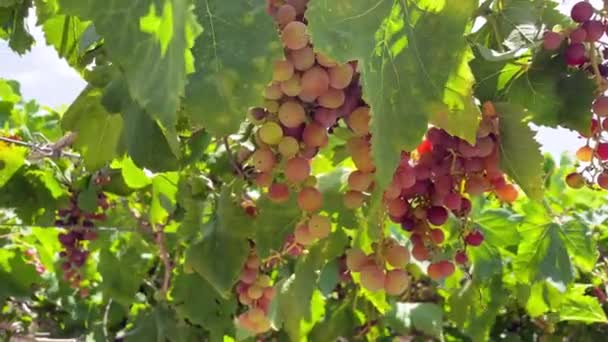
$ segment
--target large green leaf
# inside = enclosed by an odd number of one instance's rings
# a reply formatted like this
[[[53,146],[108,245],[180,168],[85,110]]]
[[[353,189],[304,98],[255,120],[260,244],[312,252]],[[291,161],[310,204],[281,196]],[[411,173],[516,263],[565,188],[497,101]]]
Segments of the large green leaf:
[[[328,312],[328,313],[321,322],[314,327],[309,336],[309,341],[317,341],[324,340],[333,341],[341,337],[347,338],[352,337],[355,333],[355,329],[360,323],[354,311],[352,300],[348,301],[339,301],[340,306]]]
[[[237,131],[249,107],[263,104],[263,88],[271,79],[273,61],[280,59],[282,54],[281,45],[271,16],[266,13],[266,4],[261,1],[247,0],[243,1],[197,0],[196,12],[204,30],[203,34],[197,39],[193,52],[196,59],[196,72],[190,77],[186,92],[185,104],[187,113],[194,121],[203,125],[213,135],[225,135]]]
[[[27,149],[20,147],[14,146],[10,146],[6,143],[0,141],[0,187],[4,186],[18,169],[24,164],[26,155],[27,153]]]
[[[21,55],[29,51],[34,43],[34,37],[29,32],[26,26],[29,9],[31,4],[30,1],[19,1],[15,2],[6,2],[7,7],[0,6],[0,39],[8,40],[9,46],[13,51]],[[8,5],[13,5],[9,7]]]
[[[32,285],[40,279],[36,271],[34,265],[26,263],[23,254],[16,250],[11,250],[4,248],[0,250],[0,303],[3,303],[6,298],[10,296],[25,298],[29,297],[33,294]]]
[[[561,321],[573,321],[587,323],[607,323],[608,321],[606,314],[598,301],[598,299],[584,294],[586,286],[581,285],[577,285],[567,293],[565,299],[559,309],[559,316]]]
[[[393,305],[393,309],[387,315],[387,321],[389,325],[398,332],[403,334],[407,334],[415,330],[424,332],[426,335],[435,337],[441,339],[443,332],[443,311],[441,307],[433,303],[402,303],[398,302]]]
[[[560,235],[566,246],[574,264],[581,268],[585,272],[591,272],[596,265],[599,256],[599,252],[597,246],[596,241],[592,236],[592,229],[581,219],[576,218],[562,224],[560,228]]]
[[[87,32],[94,31],[94,27],[90,21],[83,21],[77,17],[58,13],[54,13],[43,21],[42,27],[47,44],[53,46],[59,56],[66,59],[71,66],[78,66],[81,52],[83,52],[81,40],[86,38]],[[49,13],[56,8],[47,8],[45,12]],[[48,7],[56,7],[49,4]],[[37,9],[38,13],[42,10]],[[46,2],[40,5],[46,5]]]
[[[286,240],[287,236],[293,232],[297,223],[302,219],[302,213],[293,197],[289,202],[282,204],[276,204],[265,198],[257,202],[258,214],[257,218],[251,223],[255,231],[257,253],[261,258],[265,258],[270,255],[272,251],[280,251]]]
[[[548,280],[563,291],[574,279],[573,269],[565,243],[562,239],[559,225],[554,223],[547,223],[543,225],[532,224],[525,222],[520,227],[520,235],[526,237],[521,242],[518,248],[517,256],[514,262],[514,271],[518,279],[523,283],[530,283]]]
[[[222,334],[226,331],[231,329],[232,325],[232,317],[236,311],[237,305],[235,298],[226,299],[222,298],[206,280],[195,274],[180,274],[173,279],[174,286],[172,292],[172,296],[177,314],[190,322],[202,326],[216,334]]]
[[[494,246],[492,247],[504,248],[518,244],[520,239],[517,227],[521,221],[521,217],[505,209],[488,209],[481,212],[479,216],[475,217],[475,223],[479,229],[483,232],[485,238],[484,242]]]
[[[188,0],[145,0],[123,1],[87,0],[59,0],[62,11],[69,15],[74,15],[84,20],[92,20],[98,34],[104,38],[104,47],[108,52],[113,62],[120,66],[125,74],[130,94],[135,101],[166,126],[171,127],[176,123],[180,97],[184,94],[187,73],[192,71],[193,62],[190,50],[200,30],[193,13],[192,3]]]
[[[381,188],[388,184],[397,165],[402,150],[413,150],[419,143],[427,128],[429,116],[439,116],[456,115],[467,120],[442,119],[438,120],[448,131],[461,134],[469,140],[473,140],[476,125],[466,126],[461,122],[473,122],[478,112],[471,102],[472,87],[474,80],[468,64],[471,54],[464,37],[469,30],[471,17],[477,6],[477,0],[435,2],[422,0],[418,1],[396,2],[387,0],[379,1],[316,0],[311,2],[307,14],[311,36],[316,48],[343,62],[358,59],[362,77],[364,98],[372,106],[372,150],[377,170],[377,180]]]
[[[567,67],[562,54],[553,55],[543,52],[534,56],[534,59],[527,72],[518,77],[508,88],[507,97],[510,103],[518,104],[529,110],[532,120],[535,124],[554,127],[561,126],[583,132],[587,132],[589,128],[590,109],[594,98],[595,84],[586,71]]]
[[[318,176],[318,188],[323,195],[323,210],[327,211],[330,215],[335,215],[338,219],[338,227],[357,228],[357,221],[353,210],[346,208],[344,201],[344,192],[342,188],[348,173],[348,171],[342,168],[335,168],[332,172],[324,174]]]
[[[174,312],[162,305],[160,305],[150,310],[141,312],[140,312],[132,327],[126,332],[125,341],[130,342],[161,342],[171,340],[176,336],[177,324]]]
[[[247,238],[252,232],[251,219],[244,212],[239,203],[235,202],[228,187],[222,191],[218,204],[218,208],[215,215],[208,224],[206,234],[201,241],[189,247],[186,254],[186,262],[199,274],[212,285],[215,290],[225,298],[229,297],[233,286],[237,280],[249,253],[250,247]]]
[[[102,92],[98,89],[89,86],[83,90],[79,96],[71,105],[62,118],[62,128],[67,131],[72,131],[79,134],[74,144],[76,148],[81,151],[86,165],[89,170],[94,171],[102,167],[106,163],[112,160],[117,154],[117,150],[123,128],[123,120],[121,116],[109,114],[101,104]]]
[[[524,120],[526,115],[525,111],[521,106],[504,103],[498,103],[494,105],[499,116],[500,140],[500,161],[501,169],[509,175],[523,190],[531,199],[538,200],[542,199],[544,189],[543,186],[543,167],[544,159],[540,151],[540,145],[534,138],[534,133]]]
[[[166,172],[168,173],[157,174],[152,180],[152,201],[150,207],[150,213],[149,218],[151,223],[154,224],[165,223],[168,217],[172,214],[175,209],[177,188],[179,176],[176,172]]]

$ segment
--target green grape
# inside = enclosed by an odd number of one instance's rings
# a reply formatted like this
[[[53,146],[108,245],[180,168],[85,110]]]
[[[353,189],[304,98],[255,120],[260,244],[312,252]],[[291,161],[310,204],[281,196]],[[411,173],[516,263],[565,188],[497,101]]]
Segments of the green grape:
[[[326,238],[330,234],[331,230],[331,221],[328,217],[315,214],[310,217],[308,224],[309,230],[312,236],[316,238],[321,239]]]
[[[363,106],[356,109],[348,116],[347,121],[352,131],[358,136],[365,136],[369,134],[370,112],[369,107]]]
[[[273,81],[277,82],[286,81],[290,79],[294,74],[294,68],[292,64],[289,60],[281,60],[279,61],[275,61],[273,67]]]
[[[337,66],[337,62],[326,55],[320,52],[317,52],[316,55],[317,62],[322,66],[327,68],[331,68]]]
[[[383,256],[386,262],[390,265],[395,268],[404,268],[409,261],[409,252],[407,248],[401,245],[397,241],[391,240],[387,245],[386,245],[382,251]]]
[[[274,82],[265,87],[264,97],[269,100],[278,100],[282,98],[283,97],[283,93],[281,85],[278,83]]]
[[[306,114],[304,108],[299,103],[295,101],[290,100],[283,103],[280,107],[278,112],[278,116],[281,123],[285,126],[291,128],[295,128],[303,124],[306,120]]]
[[[288,80],[280,83],[280,91],[284,94],[290,97],[294,97],[299,95],[302,90],[301,82],[301,78],[299,74],[295,73],[294,73],[292,77]]]
[[[299,152],[300,146],[298,140],[290,136],[284,136],[278,146],[278,150],[281,155],[286,158],[291,158],[295,156]]]
[[[280,142],[283,137],[283,131],[280,125],[275,122],[270,121],[265,123],[260,127],[259,132],[260,139],[266,144],[271,145],[276,145]]]
[[[323,107],[331,109],[336,109],[343,105],[345,100],[345,95],[343,91],[338,89],[329,88],[326,92],[319,96],[317,100],[319,104]]]

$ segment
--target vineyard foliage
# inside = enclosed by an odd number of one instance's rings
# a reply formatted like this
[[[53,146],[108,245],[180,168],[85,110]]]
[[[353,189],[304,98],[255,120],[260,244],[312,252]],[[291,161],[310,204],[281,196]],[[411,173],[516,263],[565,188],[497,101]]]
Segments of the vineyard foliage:
[[[608,6],[599,9],[584,1],[575,5],[570,16],[557,10],[557,2],[546,0],[267,0],[0,0],[0,36],[16,54],[26,54],[34,44],[49,44],[88,84],[65,109],[50,108],[24,97],[16,80],[0,79],[0,339],[45,336],[93,341],[428,341],[522,341],[603,340],[607,334],[608,232],[606,199],[608,110],[608,64],[604,64]],[[564,127],[580,133],[582,143],[575,160],[542,155],[532,126]],[[34,42],[26,21],[34,14],[46,40]]]

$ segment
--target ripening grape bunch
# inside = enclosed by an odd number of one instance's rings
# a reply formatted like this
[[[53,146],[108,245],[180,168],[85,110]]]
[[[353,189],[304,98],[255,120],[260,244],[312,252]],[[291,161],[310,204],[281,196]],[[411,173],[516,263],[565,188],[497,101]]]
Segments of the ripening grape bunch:
[[[441,228],[447,221],[450,213],[458,218],[465,218],[471,210],[471,197],[491,192],[502,202],[511,203],[518,198],[518,189],[508,182],[499,167],[499,145],[498,116],[492,104],[488,102],[483,107],[483,118],[478,128],[476,141],[473,145],[438,128],[432,126],[426,134],[424,139],[414,152],[402,152],[400,163],[383,196],[386,211],[391,220],[401,225],[404,230],[411,233],[412,257],[417,260],[430,262],[427,272],[432,279],[439,280],[449,276],[455,271],[455,264],[450,260],[441,259],[443,242],[446,236]],[[347,207],[354,209],[364,205],[374,187],[374,168],[370,153],[369,110],[360,110],[360,119],[354,120],[351,114],[351,128],[356,135],[347,142],[348,149],[357,167],[348,177],[348,188],[344,200]],[[478,230],[467,228],[461,231],[463,249],[456,252],[453,261],[458,264],[465,264],[469,261],[465,248],[479,246],[484,240],[483,234]],[[371,283],[371,288],[363,280],[369,277],[362,277],[362,284],[371,289],[376,289],[379,283]],[[373,270],[373,279],[379,279],[382,268]],[[360,267],[356,267],[352,272],[357,272]]]
[[[106,220],[106,216],[105,212],[109,207],[108,198],[101,192],[97,194],[97,210],[93,213],[85,211],[78,206],[78,196],[75,191],[71,197],[68,207],[58,211],[55,226],[65,229],[67,231],[58,235],[58,239],[63,248],[59,255],[62,260],[61,267],[64,272],[64,280],[70,283],[71,287],[79,290],[82,296],[88,295],[88,289],[82,286],[82,276],[80,270],[85,264],[89,256],[88,243],[99,238],[94,226],[98,222],[102,222]]]
[[[548,51],[558,51],[564,44],[563,57],[568,66],[575,68],[582,68],[591,72],[597,83],[597,96],[592,105],[592,115],[589,130],[585,132],[579,132],[582,137],[586,138],[586,144],[577,150],[576,155],[578,161],[584,164],[582,169],[571,173],[566,176],[566,183],[571,187],[577,189],[586,185],[592,187],[596,184],[603,189],[608,189],[608,173],[607,169],[608,155],[608,141],[603,133],[608,131],[608,97],[603,94],[607,90],[608,63],[603,61],[608,55],[608,51],[600,41],[608,29],[607,19],[604,12],[597,10],[589,2],[580,1],[571,8],[571,18],[577,24],[575,27],[558,32],[552,31],[545,32],[543,39],[543,48]]]
[[[245,311],[240,314],[236,319],[237,325],[255,334],[260,334],[270,330],[271,324],[268,315],[270,303],[275,295],[275,289],[272,285],[272,280],[268,275],[260,273],[261,261],[257,255],[252,251],[249,255],[242,270],[237,285],[234,287],[238,297],[239,303],[246,307]]]

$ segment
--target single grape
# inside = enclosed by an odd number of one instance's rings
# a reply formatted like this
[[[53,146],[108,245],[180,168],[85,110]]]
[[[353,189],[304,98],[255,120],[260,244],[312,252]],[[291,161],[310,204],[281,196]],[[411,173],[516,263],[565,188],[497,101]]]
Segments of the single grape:
[[[310,174],[311,170],[310,164],[308,160],[304,158],[300,157],[294,157],[286,162],[284,171],[286,179],[290,182],[295,183],[300,183],[306,180]]]
[[[322,205],[323,200],[323,196],[316,188],[310,187],[305,187],[299,192],[297,200],[299,207],[303,210],[309,212],[314,212],[320,209]]]
[[[456,252],[454,259],[456,263],[462,265],[468,263],[468,257],[465,251],[460,250]]]
[[[289,189],[287,185],[282,183],[273,183],[268,189],[268,198],[272,201],[276,203],[284,203],[288,201],[289,199]]]
[[[268,287],[264,289],[264,292],[263,297],[268,300],[272,300],[275,297],[276,293],[276,289],[273,287]]]
[[[354,272],[358,272],[366,265],[370,263],[370,258],[364,254],[364,252],[357,248],[353,248],[346,251],[346,261],[347,267],[350,271]]]
[[[251,157],[252,163],[257,170],[261,172],[270,172],[275,167],[276,161],[274,154],[271,149],[265,148],[260,148],[253,153]]]
[[[601,21],[597,20],[589,20],[585,22],[584,22],[582,26],[583,30],[584,28],[586,32],[586,41],[590,42],[594,42],[597,41],[603,36],[605,28]]]
[[[604,171],[598,175],[597,180],[597,184],[603,189],[608,189],[608,172],[606,171]]]
[[[253,284],[248,288],[247,293],[248,297],[254,300],[256,300],[262,297],[263,293],[263,288],[255,284]]]
[[[576,155],[577,159],[582,162],[589,162],[592,160],[593,156],[593,150],[590,146],[586,145],[581,147],[577,150]]]
[[[385,279],[384,288],[387,294],[392,295],[400,295],[408,288],[410,283],[408,275],[404,270],[396,269],[387,272]]]
[[[473,174],[466,180],[465,187],[465,192],[472,196],[482,195],[489,187],[488,181],[482,176],[477,174]]]
[[[401,218],[405,216],[405,215],[408,211],[408,206],[407,202],[399,198],[388,200],[386,202],[387,208],[387,212],[388,212],[390,216],[397,218]]]
[[[432,229],[430,232],[430,237],[431,241],[435,244],[440,244],[445,240],[445,236],[443,231],[440,229]]]
[[[573,66],[577,66],[582,64],[586,62],[586,49],[583,43],[576,44],[572,44],[567,47],[564,53],[565,59],[567,64]]]
[[[590,130],[592,134],[596,134],[599,133],[600,129],[599,128],[598,120],[594,119],[593,119],[591,123],[591,127]],[[608,118],[604,118],[606,119],[603,119],[601,125],[601,129],[605,131],[608,131]]]
[[[593,112],[599,116],[604,117],[608,116],[608,96],[598,96],[600,97],[596,98],[592,106]]]
[[[370,291],[375,292],[384,289],[385,280],[386,276],[385,271],[376,265],[367,265],[361,269],[360,274],[360,282],[363,287]]]
[[[254,284],[257,277],[258,270],[256,269],[245,269],[241,271],[239,278],[239,280],[243,283],[249,285]]]
[[[559,33],[551,31],[547,31],[544,33],[543,40],[543,46],[545,50],[556,50],[560,47],[562,39],[562,37]]]
[[[295,73],[294,73],[292,77],[288,80],[286,81],[280,82],[280,91],[282,92],[281,97],[283,93],[284,94],[291,97],[294,97],[299,95],[302,89],[301,82],[301,78],[299,74]]]
[[[318,66],[314,66],[304,72],[301,78],[302,92],[309,93],[317,97],[323,94],[328,91],[330,79],[328,74],[324,68]]]
[[[354,133],[358,136],[364,136],[369,134],[370,112],[370,108],[365,106],[359,107],[353,111],[347,119],[349,126]]]
[[[574,189],[578,189],[582,188],[585,184],[585,180],[583,176],[576,172],[574,172],[567,175],[565,180],[568,186]]]
[[[280,60],[274,62],[273,69],[273,81],[277,82],[286,81],[290,79],[294,74],[294,68],[292,63],[288,60]]]
[[[412,255],[416,260],[420,261],[424,261],[429,260],[430,256],[430,253],[428,249],[421,243],[417,243],[419,244],[414,244],[412,250]]]
[[[312,236],[316,238],[321,239],[326,238],[330,234],[331,230],[331,221],[328,217],[315,214],[310,217],[308,224],[309,230]]]
[[[409,261],[409,252],[407,248],[401,245],[395,241],[391,241],[391,243],[387,244],[382,251],[382,254],[386,262],[390,265],[395,268],[404,268]]]
[[[279,102],[275,100],[270,100],[266,99],[265,101],[264,99],[264,106],[265,110],[269,113],[277,113],[279,106]]]
[[[302,89],[299,94],[298,97],[302,102],[307,103],[311,103],[311,104],[315,102],[318,96],[317,94],[310,90],[307,90],[303,88]]]
[[[260,172],[255,175],[254,182],[257,186],[262,187],[262,188],[269,187],[272,183],[273,178],[271,173],[269,172]]]
[[[329,69],[328,72],[329,72],[330,86],[336,89],[343,89],[347,87],[351,82],[353,78],[354,71],[352,67],[349,63],[345,63],[347,64],[338,65]]]
[[[347,181],[349,189],[352,190],[363,192],[367,191],[373,183],[373,174],[369,173],[362,172],[362,171],[357,170],[352,172],[349,176]]]
[[[318,107],[315,111],[314,116],[314,120],[318,123],[325,128],[329,128],[335,125],[337,121],[338,117],[337,110],[328,108]]]
[[[328,138],[327,130],[322,126],[315,122],[311,122],[305,126],[303,133],[302,139],[305,144],[309,147],[324,147],[328,142],[329,136]]]
[[[305,224],[299,224],[296,228],[294,232],[295,240],[295,242],[304,246],[308,246],[312,244],[315,240],[315,238],[311,233],[307,225]]]
[[[318,63],[322,66],[327,68],[331,68],[337,66],[337,62],[326,55],[320,52],[317,52],[316,57]]]
[[[359,208],[362,207],[365,201],[365,197],[363,193],[358,191],[350,190],[345,193],[344,198],[344,204],[347,209],[354,210]]]
[[[436,226],[439,226],[444,224],[447,220],[448,216],[448,212],[444,207],[440,206],[432,206],[426,210],[426,217],[430,223]]]
[[[435,262],[437,263],[432,263],[428,266],[427,271],[428,276],[433,280],[438,281],[443,279],[444,278],[441,265],[440,262]]]
[[[310,69],[315,63],[315,54],[312,47],[308,46],[301,49],[297,50],[290,51],[289,58],[293,65],[296,70],[300,71],[304,71]]]
[[[478,230],[474,230],[467,235],[465,236],[464,240],[467,245],[474,246],[479,246],[484,240],[484,236],[482,232]]]
[[[447,260],[444,260],[439,262],[439,266],[440,272],[443,278],[446,278],[452,275],[455,271],[455,265],[451,262]]]
[[[587,32],[584,28],[580,27],[578,27],[571,32],[569,36],[570,40],[570,44],[575,44],[582,43],[586,40],[587,36]]]
[[[300,147],[299,143],[295,138],[288,136],[284,136],[278,146],[278,150],[281,155],[285,158],[291,158],[295,156],[299,151]]]
[[[571,12],[571,17],[575,22],[582,23],[590,19],[594,13],[594,9],[592,5],[584,1],[580,1],[572,7]]]
[[[279,83],[274,82],[265,87],[264,97],[269,100],[278,100],[282,98],[283,94],[281,87]],[[260,120],[262,119],[257,119]]]
[[[296,10],[294,7],[288,4],[285,4],[278,8],[278,9],[275,16],[278,23],[280,27],[282,27],[286,25],[295,20],[297,15]]]
[[[304,23],[297,21],[292,21],[285,26],[282,31],[281,36],[283,43],[288,49],[295,50],[301,49],[305,47],[308,43],[309,39],[307,31],[307,27]]]
[[[513,184],[506,184],[505,186],[498,188],[494,188],[494,192],[500,201],[508,203],[513,203],[518,197],[518,191]]]
[[[297,15],[303,15],[306,9],[309,0],[287,0],[285,1],[288,5],[289,4],[295,8],[296,10]]]
[[[294,128],[298,127],[306,121],[306,114],[304,109],[301,104],[292,100],[290,100],[283,103],[280,107],[278,112],[278,116],[281,123],[285,126],[289,128]]]
[[[608,143],[598,143],[596,150],[596,153],[599,159],[603,161],[608,160]]]
[[[283,137],[283,130],[280,125],[275,122],[269,121],[261,126],[259,130],[259,136],[262,142],[269,145],[276,145],[280,142]]]
[[[345,95],[343,91],[338,89],[329,88],[326,92],[320,95],[317,99],[318,104],[326,108],[332,109],[336,109],[343,105],[345,100]]]
[[[447,208],[451,210],[456,211],[460,210],[461,205],[462,197],[460,194],[452,192],[446,195],[443,200],[443,205]]]

